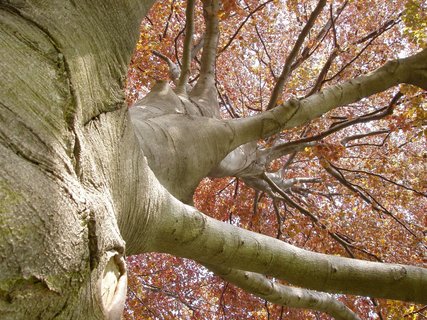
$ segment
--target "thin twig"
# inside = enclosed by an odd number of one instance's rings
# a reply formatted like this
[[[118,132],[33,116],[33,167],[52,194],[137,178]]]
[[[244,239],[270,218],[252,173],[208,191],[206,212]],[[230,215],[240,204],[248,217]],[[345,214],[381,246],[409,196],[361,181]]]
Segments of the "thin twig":
[[[317,225],[327,232],[330,236],[340,244],[349,255],[349,256],[354,258],[354,254],[352,252],[350,248],[358,250],[372,257],[377,261],[381,261],[380,258],[364,249],[358,247],[352,244],[342,235],[336,232],[332,232],[325,224],[321,222],[319,218],[293,200],[272,180],[264,173],[261,178],[268,183],[272,190],[280,195],[283,201],[288,204],[292,207],[296,209],[304,215],[310,218],[315,225]]]

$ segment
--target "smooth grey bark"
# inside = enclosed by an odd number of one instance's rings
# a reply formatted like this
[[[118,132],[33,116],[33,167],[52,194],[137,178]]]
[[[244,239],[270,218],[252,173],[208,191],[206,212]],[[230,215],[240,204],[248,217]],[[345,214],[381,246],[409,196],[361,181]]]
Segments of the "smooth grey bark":
[[[166,192],[162,201],[163,211],[172,213],[155,216],[158,220],[146,231],[152,234],[149,242],[144,243],[144,250],[157,251],[169,253],[192,259],[208,265],[214,265],[259,273],[276,277],[303,288],[307,288],[334,293],[343,293],[426,303],[427,269],[413,266],[365,261],[312,252],[295,247],[277,239],[242,229],[236,232],[234,226],[209,217],[191,207],[185,205],[173,198]]]
[[[324,312],[338,320],[360,320],[360,318],[343,304],[329,295],[319,292],[286,286],[282,285],[276,281],[270,279],[260,274],[218,266],[214,266],[209,268],[225,280],[238,286],[251,293],[268,301],[279,305],[296,308],[311,309]]]
[[[233,137],[233,131],[228,124],[215,118],[205,117],[202,110],[188,98],[175,94],[168,83],[158,83],[146,97],[135,103],[129,112],[142,148],[150,166],[163,186],[167,188],[174,196],[185,202],[191,202],[193,192],[199,183],[227,154],[232,149],[231,144]]]
[[[213,20],[205,40],[206,64],[201,81],[189,95],[178,95],[166,84],[159,84],[129,112],[124,104],[123,85],[127,67],[139,30],[139,23],[152,1],[103,1],[55,2],[10,1],[1,3],[1,54],[0,91],[1,204],[0,243],[0,312],[5,319],[51,318],[70,319],[119,319],[125,294],[126,270],[122,255],[129,254],[158,250],[185,256],[194,255],[187,249],[193,246],[199,254],[191,257],[210,265],[227,262],[229,268],[245,268],[237,260],[239,254],[221,257],[219,250],[234,243],[227,240],[253,236],[246,231],[205,218],[176,199],[191,203],[191,195],[200,180],[214,170],[229,153],[243,144],[281,129],[302,122],[296,120],[288,121],[287,104],[257,118],[232,122],[217,119],[218,112],[215,92],[212,86],[217,29],[215,22],[218,1],[204,1],[207,20]],[[425,62],[417,56],[406,66],[409,73],[387,74],[393,79],[361,94],[349,84],[345,85],[344,100],[334,98],[335,90],[331,89],[299,103],[295,110],[302,111],[300,119],[304,121],[349,101],[383,90],[402,81],[425,86]],[[386,266],[385,274],[376,276],[381,284],[388,281],[387,275],[403,281],[402,295],[392,293],[394,286],[366,290],[367,285],[348,291],[348,286],[355,285],[355,278],[340,284],[347,277],[337,270],[339,280],[329,282],[327,288],[319,284],[317,288],[332,291],[354,292],[417,301],[426,284],[425,270],[407,266],[408,275],[402,275],[400,267],[393,274],[394,266]],[[281,259],[277,260],[271,270],[263,269],[266,260],[256,255],[257,241],[245,247],[255,263],[249,267],[255,272],[277,274]],[[265,254],[287,255],[288,245],[257,235],[264,244]],[[209,230],[206,241],[215,245],[207,247],[198,241],[199,221]],[[308,253],[301,256],[313,267],[319,254]],[[313,111],[316,101],[322,101],[324,108],[308,115],[302,105]],[[313,269],[305,275],[299,272],[289,274],[289,279],[299,279],[313,274]],[[321,255],[326,267],[330,260],[327,255]],[[196,220],[183,228],[182,221]],[[363,81],[354,86],[363,88]],[[174,223],[182,226],[174,230]],[[301,252],[295,249],[296,258]]]

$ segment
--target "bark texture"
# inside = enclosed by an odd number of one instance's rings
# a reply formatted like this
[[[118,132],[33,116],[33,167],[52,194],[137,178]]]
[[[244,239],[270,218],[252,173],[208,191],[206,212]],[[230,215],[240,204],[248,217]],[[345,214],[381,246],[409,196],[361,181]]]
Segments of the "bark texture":
[[[122,311],[126,289],[126,270],[123,258],[125,244],[115,218],[120,212],[129,210],[128,196],[124,202],[124,193],[137,169],[129,171],[127,161],[138,161],[142,153],[130,150],[125,146],[135,144],[133,131],[129,129],[123,97],[124,77],[138,33],[139,22],[148,9],[150,1],[106,2],[57,2],[7,1],[0,4],[1,37],[0,108],[0,163],[1,188],[0,225],[0,312],[2,319],[107,319],[118,319]]]

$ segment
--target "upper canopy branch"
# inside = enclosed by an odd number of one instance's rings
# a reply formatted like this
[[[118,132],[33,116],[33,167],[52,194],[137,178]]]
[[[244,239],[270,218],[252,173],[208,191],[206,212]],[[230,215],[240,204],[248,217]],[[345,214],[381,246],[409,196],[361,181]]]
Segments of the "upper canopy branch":
[[[201,95],[205,90],[215,90],[215,75],[216,55],[219,37],[219,23],[218,18],[219,4],[219,0],[203,0],[203,9],[206,28],[203,49],[201,59],[201,67],[199,79],[192,93],[195,96]]]
[[[273,1],[274,0],[268,0],[262,3],[250,12],[246,17],[240,24],[238,28],[236,29],[235,33],[231,36],[229,40],[224,46],[224,47],[219,50],[219,54],[220,54],[226,50],[229,47],[240,31],[249,19],[257,12],[261,10],[269,3]]]
[[[307,35],[314,25],[315,21],[322,11],[322,10],[326,4],[326,0],[320,0],[311,15],[303,29],[299,35],[297,40],[294,45],[294,46],[286,59],[282,72],[277,81],[274,87],[271,95],[270,100],[267,106],[267,111],[275,107],[280,95],[282,94],[284,86],[286,82],[289,77],[292,70],[292,66],[300,50]]]
[[[273,192],[272,196],[275,197],[274,192],[280,196],[278,198],[282,200],[289,205],[297,210],[305,216],[309,217],[312,222],[319,227],[327,231],[329,235],[343,247],[349,255],[350,257],[354,258],[354,255],[351,249],[355,249],[361,251],[369,256],[374,257],[378,261],[382,261],[376,256],[369,252],[364,249],[354,245],[352,240],[346,236],[344,236],[337,231],[333,231],[315,215],[305,208],[290,198],[290,196],[283,191],[283,186],[277,180],[271,178],[271,175],[265,173],[261,178],[266,181],[269,186]]]
[[[194,16],[195,0],[187,0],[186,13],[186,31],[185,35],[183,52],[181,73],[178,82],[176,89],[178,93],[182,92],[186,92],[185,86],[187,85],[190,74],[190,68],[192,56],[192,42],[194,31]]]
[[[315,145],[315,142],[320,140],[332,134],[350,126],[361,123],[366,123],[372,121],[381,119],[393,113],[393,108],[403,94],[399,91],[392,99],[388,106],[353,119],[345,120],[334,124],[327,130],[315,135],[298,139],[284,143],[280,143],[272,146],[272,147],[262,150],[261,153],[265,153],[268,158],[268,162],[295,151],[300,151],[306,147]],[[349,137],[342,140],[343,145],[353,138]],[[372,135],[372,134],[363,134],[363,136]]]
[[[347,180],[343,173],[339,172],[341,171],[331,163],[325,160],[322,160],[323,166],[326,172],[327,172],[344,186],[353,192],[361,197],[366,203],[371,205],[374,210],[381,212],[389,216],[416,238],[420,237],[413,231],[400,219],[394,214],[388,210],[382,205],[373,197],[359,186]]]
[[[370,73],[324,89],[318,93],[306,98],[298,100],[292,99],[273,109],[249,118],[228,120],[227,122],[233,127],[236,133],[234,143],[234,147],[261,138],[267,137],[281,130],[298,126],[318,117],[332,109],[358,101],[373,94],[381,92],[401,83],[408,83],[413,84],[425,89],[427,88],[427,49],[426,49],[414,55],[407,58],[394,60],[389,62],[380,68]]]

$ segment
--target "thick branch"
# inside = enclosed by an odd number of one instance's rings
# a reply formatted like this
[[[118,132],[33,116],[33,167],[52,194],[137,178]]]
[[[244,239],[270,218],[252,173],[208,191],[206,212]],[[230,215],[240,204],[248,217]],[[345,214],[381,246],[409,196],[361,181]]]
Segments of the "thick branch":
[[[268,155],[268,162],[290,153],[299,151],[307,147],[315,145],[316,142],[326,137],[347,127],[360,123],[364,123],[381,119],[392,114],[394,106],[395,106],[402,95],[403,94],[399,91],[393,98],[388,106],[367,114],[360,116],[356,118],[335,123],[327,130],[316,135],[302,138],[288,142],[275,145],[262,151]],[[366,134],[363,136],[370,135],[371,134]]]
[[[298,126],[318,117],[330,110],[351,103],[361,100],[361,99],[386,90],[400,83],[408,83],[416,85],[422,88],[427,88],[427,48],[415,55],[404,59],[400,59],[389,62],[382,67],[368,74],[325,89],[316,94],[301,100],[292,99],[280,106],[268,111],[249,118],[228,120],[231,126],[235,128],[236,136],[234,143],[236,147],[244,143],[261,138],[267,137],[281,130]]]
[[[190,74],[191,56],[192,46],[192,42],[194,30],[194,14],[195,0],[188,0],[186,8],[186,32],[184,42],[183,54],[182,63],[181,74],[179,78],[177,87],[176,89],[178,93],[186,93],[186,89],[185,86],[187,85]]]
[[[215,89],[214,85],[216,57],[219,36],[218,15],[219,5],[218,0],[204,0],[203,2],[204,14],[206,29],[202,54],[201,59],[201,67],[199,79],[193,91],[193,95],[198,95],[205,90],[211,89]]]
[[[272,303],[288,307],[310,309],[327,313],[336,319],[349,320],[356,320],[360,318],[342,303],[331,297],[330,295],[320,292],[286,286],[269,279],[261,274],[218,266],[207,265],[208,268],[225,280],[247,291]]]
[[[171,197],[162,202],[162,212],[154,217],[155,221],[151,225],[149,242],[145,244],[148,250],[169,253],[193,259],[207,264],[222,265],[232,268],[270,275],[290,282],[295,285],[316,290],[338,293],[344,293],[425,303],[427,299],[425,293],[427,289],[427,269],[409,266],[371,262],[345,258],[306,251],[270,237],[235,227],[229,224],[213,219],[178,201]]]

